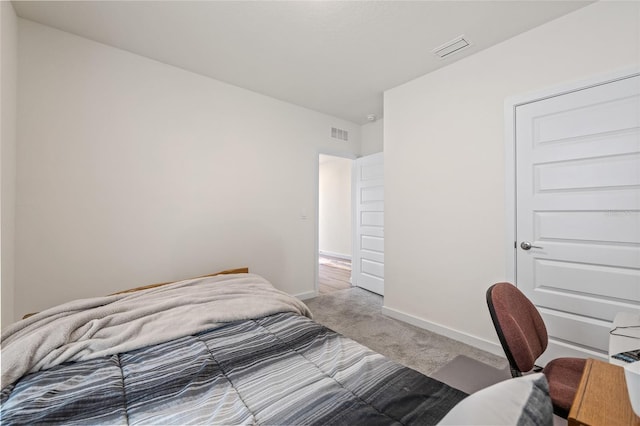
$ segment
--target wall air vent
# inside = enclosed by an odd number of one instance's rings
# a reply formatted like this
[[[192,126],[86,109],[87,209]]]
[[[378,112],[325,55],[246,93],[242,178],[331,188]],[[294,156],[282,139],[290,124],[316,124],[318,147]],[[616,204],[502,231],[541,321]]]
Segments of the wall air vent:
[[[456,38],[432,50],[432,52],[436,55],[443,59],[451,55],[467,48],[471,45],[462,35]]]
[[[332,127],[331,130],[331,136],[332,138],[344,141],[348,141],[348,131],[343,129]]]

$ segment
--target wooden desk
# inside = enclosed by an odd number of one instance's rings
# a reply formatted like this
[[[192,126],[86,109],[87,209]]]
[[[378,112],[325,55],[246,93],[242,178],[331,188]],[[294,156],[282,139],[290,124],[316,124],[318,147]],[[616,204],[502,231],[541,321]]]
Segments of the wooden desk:
[[[583,425],[590,426],[615,426],[620,425],[629,426],[640,426],[640,418],[632,411],[625,380],[623,367],[592,359],[588,359],[577,393],[568,417],[568,426],[575,426]]]

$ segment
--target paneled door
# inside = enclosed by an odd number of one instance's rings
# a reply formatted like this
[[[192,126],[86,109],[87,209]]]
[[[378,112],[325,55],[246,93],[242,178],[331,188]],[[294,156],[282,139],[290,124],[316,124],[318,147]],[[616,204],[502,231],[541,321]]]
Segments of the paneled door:
[[[381,295],[384,294],[384,170],[383,153],[378,153],[357,159],[354,163],[354,169],[355,189],[354,193],[355,215],[355,227],[353,247],[352,278],[352,284]]]
[[[549,331],[550,345],[540,364],[559,356],[600,357],[606,359],[610,326],[615,314],[620,311],[640,312],[640,76],[634,75],[515,106],[516,216],[516,284],[539,308]]]

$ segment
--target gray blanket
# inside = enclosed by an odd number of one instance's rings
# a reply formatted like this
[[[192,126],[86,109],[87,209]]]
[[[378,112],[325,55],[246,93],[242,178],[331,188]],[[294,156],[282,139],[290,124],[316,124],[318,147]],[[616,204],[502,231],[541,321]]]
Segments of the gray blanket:
[[[465,394],[444,384],[398,364],[302,316],[288,312],[255,319],[229,323],[215,329],[129,352],[85,361],[67,363],[28,375],[0,391],[0,414],[3,426],[33,424],[75,424],[104,425],[108,424],[197,425],[362,425],[375,426],[436,424]]]
[[[281,312],[291,312],[311,317],[310,311],[301,301],[276,289],[262,277],[252,274],[236,274],[194,279],[132,293],[73,301],[47,310],[9,326],[2,334],[2,389],[11,384],[27,373],[47,369],[68,361],[80,361],[94,359],[170,341],[177,338],[216,328],[228,322],[258,318]]]

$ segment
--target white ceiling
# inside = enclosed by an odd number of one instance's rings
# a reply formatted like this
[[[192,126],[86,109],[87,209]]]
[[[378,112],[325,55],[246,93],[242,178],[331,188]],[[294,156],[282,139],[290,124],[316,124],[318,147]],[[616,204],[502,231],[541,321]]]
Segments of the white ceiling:
[[[383,91],[430,72],[586,5],[592,1],[502,1],[158,1],[12,1],[19,16],[279,99],[357,123],[366,123],[368,114],[383,115]],[[463,33],[473,46],[447,59],[441,59],[432,54],[433,49]]]

